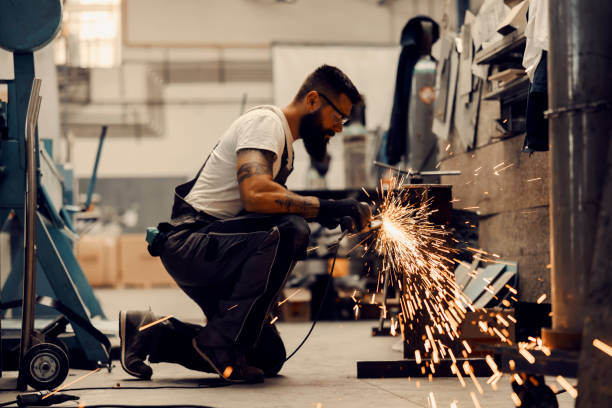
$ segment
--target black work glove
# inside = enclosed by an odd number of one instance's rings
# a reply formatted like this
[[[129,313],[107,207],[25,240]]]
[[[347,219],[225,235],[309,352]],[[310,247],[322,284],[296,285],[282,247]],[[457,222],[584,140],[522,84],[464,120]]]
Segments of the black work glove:
[[[348,229],[354,232],[360,231],[369,225],[372,215],[371,210],[369,206],[354,199],[328,200],[320,199],[320,204],[318,220],[336,220],[339,222],[344,217],[350,217],[353,223],[342,222],[343,229]],[[321,221],[321,225],[325,225]]]
[[[340,219],[336,218],[330,218],[326,217],[318,216],[315,220],[324,227],[331,230],[335,229],[340,223]]]

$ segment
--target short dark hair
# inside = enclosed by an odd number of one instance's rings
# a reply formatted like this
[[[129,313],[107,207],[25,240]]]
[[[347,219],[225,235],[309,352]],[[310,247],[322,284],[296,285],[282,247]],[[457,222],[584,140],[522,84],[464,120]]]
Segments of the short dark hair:
[[[344,94],[350,99],[352,104],[356,105],[364,101],[352,81],[340,70],[336,67],[328,65],[322,65],[309,75],[301,86],[295,98],[297,100],[301,100],[311,91],[323,92],[325,94],[331,94],[337,96]]]

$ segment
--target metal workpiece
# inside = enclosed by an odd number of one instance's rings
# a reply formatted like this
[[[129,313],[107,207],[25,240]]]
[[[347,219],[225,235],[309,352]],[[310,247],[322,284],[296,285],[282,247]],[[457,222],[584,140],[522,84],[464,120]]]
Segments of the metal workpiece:
[[[579,348],[583,322],[583,297],[586,279],[590,275],[602,190],[602,180],[606,171],[606,157],[612,134],[612,112],[610,102],[612,98],[612,71],[609,66],[612,59],[612,31],[608,28],[612,17],[612,2],[602,2],[595,0],[560,0],[549,2],[549,26],[550,50],[548,54],[548,87],[549,113],[549,131],[551,143],[550,160],[551,183],[550,196],[552,312],[552,330],[544,330],[542,335],[545,342],[556,348]],[[597,109],[580,108],[594,106],[597,101]]]

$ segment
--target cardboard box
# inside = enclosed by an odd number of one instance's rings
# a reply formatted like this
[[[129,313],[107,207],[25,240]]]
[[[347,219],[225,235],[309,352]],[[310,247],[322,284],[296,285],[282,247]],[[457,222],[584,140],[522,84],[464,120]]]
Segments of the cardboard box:
[[[278,316],[280,321],[289,322],[303,322],[310,321],[311,317],[311,294],[309,290],[304,288],[294,288],[290,289],[283,289],[284,301],[278,309]]]
[[[118,284],[119,274],[118,239],[116,236],[86,235],[80,238],[76,244],[75,255],[89,283],[93,287],[113,287]]]
[[[334,266],[333,277],[340,277],[348,275],[349,271],[349,259],[347,258],[337,257],[336,262]],[[333,257],[328,260],[328,268],[327,273],[330,274],[333,261]]]
[[[175,282],[165,269],[159,257],[154,257],[150,255],[147,249],[147,244],[145,240],[145,234],[122,234],[119,239],[120,268],[121,282],[122,286],[143,287],[159,287],[176,286]]]

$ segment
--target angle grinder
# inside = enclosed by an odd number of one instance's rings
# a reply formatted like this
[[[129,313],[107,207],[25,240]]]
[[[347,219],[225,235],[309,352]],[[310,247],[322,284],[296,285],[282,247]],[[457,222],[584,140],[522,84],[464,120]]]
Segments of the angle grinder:
[[[369,214],[368,217],[371,221],[366,227],[359,231],[356,230],[355,222],[353,218],[349,216],[345,216],[340,219],[340,224],[342,231],[348,232],[361,233],[366,232],[380,228],[382,225],[382,221],[378,220],[372,220],[372,210],[370,206],[362,202],[368,209]]]

